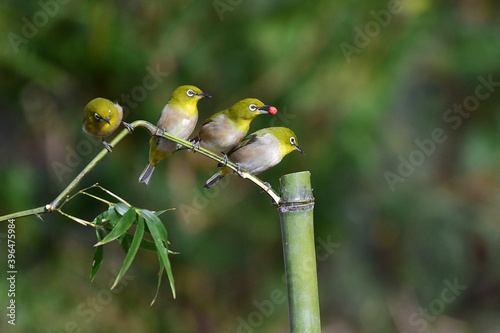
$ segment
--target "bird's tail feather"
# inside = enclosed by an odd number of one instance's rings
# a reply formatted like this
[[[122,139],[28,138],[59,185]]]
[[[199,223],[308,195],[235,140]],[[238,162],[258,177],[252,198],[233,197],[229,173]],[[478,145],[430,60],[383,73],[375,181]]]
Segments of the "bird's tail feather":
[[[152,174],[155,168],[154,166],[151,166],[148,164],[140,176],[138,181],[141,183],[149,184]]]
[[[207,180],[203,187],[207,189],[209,189],[213,187],[217,182],[225,176],[225,175],[222,170],[215,174],[210,178]]]

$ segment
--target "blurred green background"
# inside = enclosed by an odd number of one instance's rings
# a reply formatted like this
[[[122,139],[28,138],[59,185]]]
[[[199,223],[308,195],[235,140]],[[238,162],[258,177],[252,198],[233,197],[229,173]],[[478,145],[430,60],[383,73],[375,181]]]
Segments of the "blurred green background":
[[[172,91],[181,84],[194,84],[214,97],[199,102],[200,121],[243,98],[256,97],[278,108],[277,116],[261,116],[252,123],[251,131],[270,126],[292,127],[307,155],[293,153],[260,177],[278,190],[280,175],[309,169],[316,199],[315,216],[318,273],[323,332],[500,332],[500,237],[499,210],[500,150],[497,146],[500,121],[500,6],[494,1],[286,1],[78,1],[46,0],[0,2],[0,138],[0,215],[41,206],[52,200],[102,148],[101,144],[81,131],[82,110],[91,99],[101,96],[123,104],[128,123],[140,118],[154,123]],[[6,253],[1,260],[0,298],[2,306],[1,332],[288,332],[288,323],[279,217],[269,198],[250,183],[232,176],[226,187],[207,191],[201,185],[216,170],[214,162],[198,154],[181,152],[160,163],[149,186],[136,183],[148,157],[148,133],[140,128],[121,142],[82,182],[82,188],[97,182],[139,207],[155,210],[178,208],[162,216],[173,249],[181,253],[171,257],[178,295],[174,301],[165,280],[156,305],[148,306],[156,291],[158,262],[154,253],[140,252],[118,290],[108,290],[125,256],[117,244],[106,245],[104,263],[93,284],[88,283],[96,233],[56,213],[16,220],[17,316],[16,327],[6,324],[7,299]],[[90,221],[107,207],[89,198],[79,197],[63,208],[66,212]],[[7,223],[1,223],[1,253],[7,252]]]

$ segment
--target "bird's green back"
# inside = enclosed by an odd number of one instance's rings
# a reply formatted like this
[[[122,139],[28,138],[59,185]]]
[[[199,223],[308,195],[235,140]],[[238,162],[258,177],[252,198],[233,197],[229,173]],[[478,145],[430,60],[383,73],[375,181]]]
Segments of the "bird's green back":
[[[296,145],[298,145],[297,139],[295,133],[291,130],[287,128],[283,127],[272,127],[270,128],[265,128],[257,131],[249,135],[240,142],[237,146],[230,150],[227,154],[229,156],[237,150],[256,141],[260,137],[266,134],[270,134],[274,136],[279,140],[280,144],[279,150],[282,155],[283,156],[287,154],[296,149],[296,148],[290,141],[292,137]]]
[[[226,116],[230,120],[237,123],[240,121],[250,121],[260,114],[258,109],[265,104],[259,100],[255,98],[247,98],[238,102],[229,108],[214,114],[206,120],[201,124],[203,125],[212,121],[216,118],[222,115]],[[255,105],[255,109],[251,110],[251,105]]]

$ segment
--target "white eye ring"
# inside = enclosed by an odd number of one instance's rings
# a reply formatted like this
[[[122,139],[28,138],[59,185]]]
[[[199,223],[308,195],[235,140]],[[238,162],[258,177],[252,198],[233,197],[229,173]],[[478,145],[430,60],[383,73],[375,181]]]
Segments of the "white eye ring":
[[[196,94],[195,93],[192,89],[188,89],[190,90],[187,90],[187,96],[192,97]]]
[[[94,113],[94,118],[97,120],[103,119],[102,118],[98,113]]]
[[[289,141],[290,139],[290,144],[295,146],[296,144],[295,138],[294,137],[290,137]]]
[[[258,109],[256,105],[254,104],[250,104],[249,106],[249,110],[253,112],[257,110]]]

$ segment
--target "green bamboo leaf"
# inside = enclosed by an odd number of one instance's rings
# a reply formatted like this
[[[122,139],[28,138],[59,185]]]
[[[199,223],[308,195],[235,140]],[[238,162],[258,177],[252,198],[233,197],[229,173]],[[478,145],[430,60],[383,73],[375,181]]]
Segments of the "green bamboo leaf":
[[[108,213],[108,211],[105,211],[97,216],[93,221],[94,224],[99,225],[100,225],[109,220]]]
[[[168,234],[166,229],[161,221],[155,214],[148,210],[142,209],[141,212],[145,218],[145,219],[150,221],[153,225],[155,225],[159,233],[162,240],[167,244],[168,244]]]
[[[166,236],[166,230],[161,222],[157,216],[150,211],[146,210],[140,210],[140,214],[145,218],[145,221],[149,228],[152,237],[156,245],[158,255],[160,263],[160,268],[164,267],[167,273],[174,299],[176,297],[173,274],[172,273],[170,263],[168,257],[168,252]]]
[[[91,272],[90,279],[91,283],[93,280],[98,271],[102,264],[103,260],[103,246],[101,245],[102,246],[97,246],[94,254]],[[96,231],[97,239],[100,243],[104,237],[104,234],[102,230],[97,228]]]
[[[154,216],[158,216],[157,213],[154,213],[148,210],[140,210],[146,214],[144,215],[151,217],[152,220],[155,224],[160,233],[161,237],[162,240],[168,244],[171,244],[168,240],[168,234],[166,229],[163,224],[159,218],[155,218]],[[146,232],[150,233],[148,228],[146,225]],[[167,209],[172,210],[176,208],[170,208],[172,209]],[[161,213],[165,211],[168,211],[166,210],[163,211],[159,213]]]
[[[128,211],[130,207],[123,203],[118,203],[114,205],[114,208],[118,214],[122,216]]]
[[[102,245],[112,241],[119,237],[127,231],[136,219],[136,212],[134,207],[130,207],[128,211],[121,217],[109,234],[102,240],[95,245],[96,246]]]
[[[145,239],[144,238],[141,242],[140,247],[141,249],[153,252],[157,252],[155,243]],[[123,240],[123,242],[127,242],[127,244],[130,244],[132,241],[133,235],[129,234],[125,234],[121,237],[125,238]],[[169,253],[175,253],[173,252],[169,250]]]
[[[168,211],[175,210],[175,208],[171,208],[169,209],[168,209],[160,211],[153,213],[157,216],[159,216]]]
[[[114,227],[122,217],[122,216],[118,214],[114,207],[115,206],[110,206],[107,211],[107,217],[111,226]]]
[[[122,235],[118,240],[125,253],[127,253],[133,238],[132,234],[125,233],[127,234]],[[142,239],[140,246],[140,249],[156,253],[157,251],[155,243],[146,239]],[[179,252],[173,251],[169,249],[168,248],[168,253],[171,254],[180,254]]]
[[[117,240],[120,244],[125,253],[128,253],[132,239],[133,236],[129,234],[125,233],[124,234],[120,236]],[[128,237],[129,236],[131,237]]]
[[[160,262],[160,270],[158,274],[158,280],[157,289],[154,297],[151,303],[150,304],[151,307],[155,302],[159,293],[163,271],[164,270],[163,265],[162,266]]]
[[[140,246],[141,241],[144,233],[144,221],[142,217],[138,215],[137,224],[137,228],[128,252],[121,269],[111,289],[113,289],[119,282],[130,266]]]
[[[93,259],[90,280],[92,282],[102,264],[103,260],[103,246],[98,246],[95,251]],[[93,222],[97,225],[101,225],[109,220],[109,212],[105,211],[96,217]],[[96,234],[98,242],[104,239],[104,233],[102,229],[96,227]]]
[[[140,246],[141,249],[153,252],[156,252],[156,247],[155,243],[147,240],[143,239]]]
[[[119,217],[112,207],[109,207],[109,209],[98,215],[94,220],[94,224],[99,225],[103,228],[108,231],[112,230],[113,226],[110,222],[111,219],[117,217],[115,218],[119,218]],[[114,215],[112,216],[114,217],[110,218],[110,214]]]

